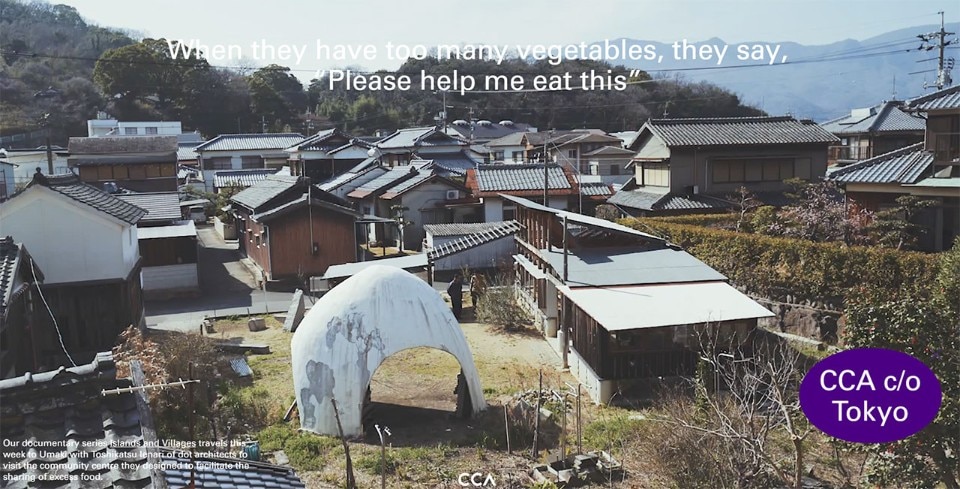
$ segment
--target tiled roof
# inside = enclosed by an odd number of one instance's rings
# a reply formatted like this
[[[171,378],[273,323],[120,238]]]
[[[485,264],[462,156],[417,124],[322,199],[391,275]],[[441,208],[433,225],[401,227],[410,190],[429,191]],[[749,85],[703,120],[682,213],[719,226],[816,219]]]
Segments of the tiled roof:
[[[838,135],[891,132],[914,131],[921,132],[925,130],[926,121],[921,117],[905,112],[901,107],[902,102],[894,101],[888,101],[873,107],[854,110],[842,117],[824,123],[820,126],[830,132]]]
[[[644,125],[644,129],[648,129],[663,140],[669,147],[692,146],[762,145],[775,144],[827,143],[838,142],[838,138],[811,121],[802,121],[789,117],[743,117],[737,118],[654,119],[649,121]]]
[[[288,149],[302,151],[330,151],[344,146],[350,143],[352,138],[338,129],[334,128],[321,131],[298,142],[290,146]]]
[[[476,233],[467,235],[460,238],[443,244],[432,249],[428,253],[428,258],[432,261],[456,254],[516,233],[522,227],[517,221],[504,221],[498,225]]]
[[[387,136],[376,143],[376,146],[383,150],[396,149],[404,149],[425,146],[450,145],[464,145],[465,143],[456,137],[450,136],[444,133],[435,127],[418,127],[401,129]],[[440,141],[439,145],[436,139]]]
[[[298,181],[298,177],[292,176],[268,175],[263,181],[258,182],[234,195],[231,200],[254,211],[271,200],[297,185]]]
[[[415,160],[419,160],[425,163],[430,163],[436,169],[444,170],[444,173],[448,173],[463,177],[469,169],[477,167],[478,163],[464,152],[461,151],[457,152],[427,153],[414,153]]]
[[[520,133],[528,131],[533,127],[528,124],[517,123],[510,121],[502,121],[499,123],[483,120],[470,122],[459,120],[447,125],[446,132],[447,134],[461,137],[468,140],[481,141],[487,141],[499,138],[509,134]]]
[[[102,395],[103,390],[131,387],[130,380],[116,378],[115,364],[111,353],[99,353],[90,364],[0,380],[0,393],[5,401],[0,406],[0,433],[3,439],[13,441],[13,446],[3,443],[3,462],[0,472],[4,478],[3,487],[15,488],[52,487],[114,487],[151,488],[155,486],[148,461],[137,403],[133,393]],[[23,448],[26,441],[78,442],[67,447],[56,447],[42,450],[43,456]],[[65,480],[53,482],[38,480],[40,476],[62,476],[68,473],[77,480],[88,480],[80,486]],[[40,469],[40,463],[50,463],[73,468]],[[125,462],[124,469],[119,469],[121,462]],[[104,470],[101,466],[116,468]]]
[[[314,206],[323,208],[358,218],[362,215],[350,207],[349,203],[331,194],[325,192],[314,187],[311,196],[310,207]],[[267,207],[260,212],[251,216],[254,220],[265,222],[282,216],[299,209],[307,206],[307,198],[306,187],[301,188],[302,195],[288,202],[278,201],[278,205],[271,208]]]
[[[611,195],[613,192],[610,186],[601,182],[583,182],[580,186],[581,193],[586,196],[604,196]]]
[[[147,215],[142,218],[140,223],[181,220],[182,216],[179,201],[179,196],[177,192],[155,192],[153,193],[141,193],[117,194],[117,197],[129,203],[137,206],[147,211]]]
[[[429,180],[435,176],[432,173],[427,171],[422,171],[412,178],[403,180],[385,190],[381,198],[389,199],[421,184]]]
[[[356,172],[348,172],[328,180],[318,185],[322,190],[330,192],[343,188],[347,192],[351,191],[362,185],[362,184],[388,172],[389,171],[386,167],[375,166]]]
[[[116,153],[175,153],[179,150],[176,136],[119,136],[117,137],[70,137],[68,147],[71,155],[88,154],[95,154],[100,155]]]
[[[291,133],[277,133],[273,134],[265,133],[263,134],[230,134],[220,135],[196,147],[196,151],[200,152],[209,151],[229,151],[252,150],[284,150],[305,139],[301,134]]]
[[[504,164],[502,165],[481,165],[470,171],[469,175],[475,175],[475,190],[480,193],[491,192],[542,191],[544,187],[544,164]],[[564,194],[571,194],[573,189],[567,175],[561,167],[551,164],[547,170],[547,177],[548,187],[551,191],[562,190],[570,190]],[[468,177],[468,182],[472,181]]]
[[[14,242],[12,237],[8,236],[0,239],[0,316],[3,316],[3,311],[10,303],[13,299],[13,293],[15,292],[12,287],[21,264],[24,259],[29,258],[29,256],[24,249],[22,244]],[[30,270],[31,275],[34,271],[42,281],[42,274],[38,267],[34,266],[32,271],[28,265],[25,270]],[[33,277],[27,275],[31,282]]]
[[[409,178],[413,178],[420,174],[415,166],[399,166],[391,169],[385,173],[363,184],[347,195],[351,198],[362,199],[369,195],[377,193],[395,185],[401,181]]]
[[[218,171],[214,173],[214,187],[221,188],[232,186],[248,187],[263,181],[268,177],[277,173],[276,169],[244,169],[240,170],[228,170]]]
[[[423,225],[424,231],[435,236],[454,236],[480,233],[501,227],[505,224],[513,221],[498,221],[494,222],[472,223],[456,223],[434,224]]]
[[[960,108],[960,85],[956,85],[945,89],[922,96],[914,99],[909,102],[910,106],[924,111],[935,110],[957,109]]]
[[[518,146],[523,144],[524,137],[528,133],[513,133],[507,135],[488,142],[485,144],[489,147],[510,146]]]
[[[845,183],[898,183],[909,184],[917,182],[927,171],[933,163],[933,153],[923,149],[923,143],[918,143],[841,168],[831,173],[828,178],[835,181]]]
[[[195,150],[197,144],[193,143],[189,143],[187,144],[182,144],[178,145],[177,152],[177,160],[180,161],[190,160],[191,161],[196,161],[199,155]]]
[[[289,489],[304,488],[305,486],[292,468],[260,462],[239,459],[204,457],[195,458],[194,482],[197,489],[219,489],[223,488],[244,489]],[[171,489],[188,487],[190,480],[190,458],[186,452],[161,449],[161,464],[165,479]]]
[[[195,178],[199,176],[200,171],[196,168],[190,166],[182,165],[178,165],[177,176],[178,179]]]
[[[375,157],[369,157],[359,163],[350,169],[349,168],[348,172],[353,173],[358,173],[371,168],[377,166],[379,162],[379,158],[374,156]]]
[[[77,175],[71,173],[51,176],[36,174],[30,186],[39,185],[46,187],[77,202],[84,204],[117,219],[132,225],[137,223],[147,212],[143,209],[88,184],[81,182]]]
[[[630,190],[626,191],[619,191],[609,198],[607,202],[618,206],[648,211],[667,210],[680,210],[711,209],[722,210],[730,208],[730,203],[716,197],[705,195],[687,195],[675,193],[662,193],[639,190]]]

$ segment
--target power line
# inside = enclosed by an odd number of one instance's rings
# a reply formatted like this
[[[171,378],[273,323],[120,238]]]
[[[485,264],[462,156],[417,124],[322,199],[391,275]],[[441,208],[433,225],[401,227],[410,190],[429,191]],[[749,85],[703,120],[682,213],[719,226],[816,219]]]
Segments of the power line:
[[[68,360],[69,360],[73,367],[78,366],[68,351],[65,346],[62,334],[57,321],[42,292],[42,290],[37,277],[33,259],[29,259],[31,270],[36,288],[45,307],[53,322],[59,341],[60,345]]]

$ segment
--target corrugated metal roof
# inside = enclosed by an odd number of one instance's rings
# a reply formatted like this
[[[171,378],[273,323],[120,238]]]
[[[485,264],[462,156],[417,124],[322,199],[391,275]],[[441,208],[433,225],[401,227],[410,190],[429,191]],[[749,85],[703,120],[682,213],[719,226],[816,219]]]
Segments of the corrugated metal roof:
[[[497,226],[464,236],[458,239],[445,243],[430,250],[427,254],[431,260],[436,260],[462,252],[479,246],[511,235],[519,231],[522,227],[517,221],[504,221]]]
[[[426,267],[428,264],[428,259],[425,253],[412,254],[412,255],[360,262],[332,265],[330,265],[322,277],[324,279],[338,279],[352,276],[367,268],[377,265],[383,265],[390,266],[406,270]]]
[[[598,248],[582,249],[569,252],[567,259],[568,286],[601,286],[653,284],[726,280],[725,276],[684,251],[672,248],[639,249],[637,246],[627,248]],[[553,249],[539,252],[561,276],[565,257],[562,250]]]
[[[927,172],[933,162],[933,153],[923,149],[923,143],[919,143],[882,155],[877,156],[836,170],[830,174],[828,178],[835,181],[845,183],[901,183],[905,184],[914,183]]]
[[[671,147],[692,146],[763,145],[776,144],[830,143],[839,141],[837,137],[811,121],[802,121],[789,117],[743,117],[736,118],[653,119],[644,124],[644,129],[649,129]]]
[[[957,85],[913,99],[909,103],[910,106],[924,111],[935,110],[943,110],[956,109],[960,108],[960,85]]]
[[[529,209],[553,214],[560,219],[566,218],[569,222],[581,225],[594,230],[606,232],[610,232],[621,235],[627,235],[641,238],[645,241],[652,241],[664,243],[664,239],[650,234],[639,231],[617,223],[598,218],[567,211],[555,209],[541,205],[526,199],[505,194],[498,194],[503,199],[509,201]]]
[[[924,118],[906,112],[900,107],[903,102],[895,101],[888,101],[873,107],[862,109],[855,109],[845,116],[826,122],[821,125],[824,129],[834,134],[844,135],[853,134],[867,134],[887,132],[897,132],[910,131],[921,132],[925,130],[926,122]]]
[[[155,192],[151,193],[141,193],[115,194],[118,198],[146,210],[147,214],[141,218],[140,223],[174,221],[182,219],[179,196],[178,192]]]
[[[72,199],[129,224],[134,224],[147,214],[146,210],[125,201],[88,184],[81,182],[78,176],[73,173],[49,176],[35,176],[33,181],[30,185],[41,185]]]
[[[561,293],[570,299],[608,331],[620,331],[671,326],[696,325],[713,322],[771,317],[775,315],[722,280],[713,282],[604,288],[576,288],[560,287]]]
[[[658,193],[641,190],[618,191],[607,202],[618,206],[648,211],[667,210],[715,209],[720,210],[731,208],[729,203],[720,198],[706,195],[689,195],[674,193]]]
[[[506,164],[502,165],[480,165],[476,170],[476,180],[479,192],[519,191],[538,190],[544,189],[544,166],[535,164]],[[556,165],[549,165],[547,172],[547,180],[549,189],[554,190],[573,188],[562,168]]]
[[[147,227],[138,227],[137,232],[138,240],[155,239],[181,237],[194,237],[198,235],[193,221],[188,220],[174,225]]]
[[[666,196],[666,193],[658,193],[636,190],[632,190],[626,191],[622,190],[612,195],[608,200],[608,203],[620,206],[637,209],[646,210],[653,210],[654,205]]]
[[[383,198],[387,199],[391,198],[433,178],[434,174],[427,172],[419,172],[416,176],[402,181],[384,190]]]
[[[214,187],[221,188],[233,186],[248,187],[265,180],[270,176],[277,174],[277,170],[273,169],[247,169],[245,170],[228,170],[216,171],[214,174]]]
[[[291,176],[269,175],[262,181],[256,183],[233,196],[230,200],[251,209],[255,210],[277,196],[297,185],[298,177]]]
[[[229,151],[252,150],[270,150],[281,151],[305,139],[301,134],[293,133],[265,133],[263,134],[226,134],[218,136],[197,146],[195,150],[200,153],[208,151]]]

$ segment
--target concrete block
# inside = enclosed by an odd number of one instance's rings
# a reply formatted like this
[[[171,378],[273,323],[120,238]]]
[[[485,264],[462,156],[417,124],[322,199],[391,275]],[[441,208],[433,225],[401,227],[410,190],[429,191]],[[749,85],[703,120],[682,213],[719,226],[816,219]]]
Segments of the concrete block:
[[[303,294],[303,290],[298,289],[294,292],[292,300],[284,321],[284,330],[290,332],[295,332],[299,324],[302,320],[305,314],[305,308]]]
[[[249,330],[253,332],[262,331],[267,329],[266,327],[264,318],[250,318],[248,321],[248,326]]]

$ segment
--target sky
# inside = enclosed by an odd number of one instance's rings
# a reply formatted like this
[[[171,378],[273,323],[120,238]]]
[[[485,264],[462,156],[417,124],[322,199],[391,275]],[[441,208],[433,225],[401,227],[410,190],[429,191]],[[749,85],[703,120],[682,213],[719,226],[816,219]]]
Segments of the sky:
[[[435,45],[439,43],[529,44],[578,43],[623,37],[672,43],[681,39],[696,41],[717,37],[728,43],[755,41],[825,44],[850,38],[861,40],[893,30],[920,25],[939,24],[938,10],[945,10],[947,23],[960,19],[957,0],[575,0],[494,0],[472,1],[448,0],[322,0],[304,1],[282,0],[166,0],[160,3],[123,0],[51,0],[76,7],[84,18],[101,26],[128,29],[148,37],[189,40],[194,38],[207,45],[235,45],[243,49],[244,64],[259,66],[265,64],[263,59],[251,59],[251,43],[265,41],[272,45],[305,46],[305,54],[298,65],[292,52],[288,61],[275,60],[303,73],[316,69],[357,65],[370,69],[394,69],[401,63],[385,58],[385,43]],[[357,62],[339,62],[315,59],[317,44],[376,44],[377,59]]]

